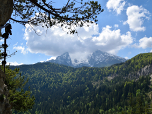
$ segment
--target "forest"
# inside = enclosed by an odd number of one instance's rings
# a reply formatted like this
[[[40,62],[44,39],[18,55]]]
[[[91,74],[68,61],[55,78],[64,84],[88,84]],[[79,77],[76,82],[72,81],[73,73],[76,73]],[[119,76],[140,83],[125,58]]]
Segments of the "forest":
[[[30,85],[30,91],[31,95],[34,100],[33,106],[29,110],[20,112],[17,110],[13,109],[13,114],[18,114],[16,113],[23,114],[150,114],[152,106],[151,99],[151,74],[144,76],[136,76],[128,77],[130,73],[134,73],[144,67],[148,65],[152,65],[152,53],[145,53],[143,54],[139,54],[123,63],[117,64],[107,67],[96,68],[94,67],[87,67],[75,68],[57,64],[51,63],[39,63],[31,65],[9,66],[7,67],[8,71],[10,70],[14,71],[18,71],[16,76],[14,79],[19,76],[23,77],[24,75],[24,80],[29,79],[23,89],[28,91]]]

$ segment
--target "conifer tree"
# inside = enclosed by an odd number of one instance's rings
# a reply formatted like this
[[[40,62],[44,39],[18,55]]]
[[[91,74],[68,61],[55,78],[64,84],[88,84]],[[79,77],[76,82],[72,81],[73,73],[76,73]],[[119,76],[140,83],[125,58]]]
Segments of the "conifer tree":
[[[19,74],[19,69],[17,69],[17,68],[13,70],[9,69],[9,66],[7,66],[6,71],[6,76],[5,83],[7,86],[9,91],[9,95],[8,98],[11,105],[12,109],[18,112],[23,112],[29,110],[27,109],[32,109],[33,105],[34,105],[35,97],[30,95],[31,94],[30,89],[30,88],[29,86],[29,90],[25,91],[23,90],[25,89],[23,89],[26,84],[27,83],[29,79],[26,80],[26,82],[23,75],[22,77],[20,72]],[[3,69],[2,66],[1,69]]]

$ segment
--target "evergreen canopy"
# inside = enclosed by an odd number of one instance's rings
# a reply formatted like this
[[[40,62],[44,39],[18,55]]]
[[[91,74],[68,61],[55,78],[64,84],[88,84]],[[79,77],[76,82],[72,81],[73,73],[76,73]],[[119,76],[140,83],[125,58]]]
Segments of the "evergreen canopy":
[[[104,11],[105,10],[101,9],[101,5],[96,1],[93,1],[85,2],[82,0],[67,0],[67,1],[66,5],[60,8],[55,8],[52,4],[56,2],[55,1],[37,0],[14,0],[13,13],[13,17],[9,18],[12,20],[16,22],[18,22],[24,25],[27,23],[30,24],[34,25],[38,25],[41,23],[45,23],[45,26],[50,27],[59,23],[63,23],[61,25],[62,28],[64,24],[65,24],[69,26],[68,29],[70,29],[70,33],[78,33],[75,31],[76,30],[71,28],[71,25],[74,24],[74,25],[82,27],[84,23],[90,23],[97,22],[97,15]],[[19,17],[23,20],[16,20],[15,17]],[[74,7],[77,5],[79,5],[79,7]],[[35,17],[34,15],[35,13]]]

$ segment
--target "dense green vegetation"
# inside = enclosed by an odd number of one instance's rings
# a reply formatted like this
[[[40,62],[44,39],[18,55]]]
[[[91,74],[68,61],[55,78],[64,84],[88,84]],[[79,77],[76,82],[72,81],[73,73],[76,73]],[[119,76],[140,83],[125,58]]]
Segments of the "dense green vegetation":
[[[34,100],[35,100],[34,96],[31,96],[30,88],[27,90],[25,90],[23,89],[27,82],[28,82],[28,78],[27,80],[24,80],[24,76],[21,76],[21,74],[19,74],[19,69],[16,69],[12,70],[6,67],[5,73],[6,75],[5,80],[5,84],[6,84],[9,91],[8,100],[9,98],[9,103],[11,104],[11,108],[14,109],[19,112],[27,111],[28,109],[32,109],[32,108],[34,104]],[[5,69],[1,66],[0,65],[1,69]],[[5,95],[4,96],[5,98]]]
[[[150,76],[135,77],[127,78],[129,73],[135,72],[147,65],[152,65],[152,53],[147,53],[143,54],[140,54],[127,61],[124,63],[116,64],[109,67],[97,68],[84,67],[80,68],[74,68],[56,64],[48,63],[39,63],[32,65],[23,65],[19,66],[21,74],[25,76],[25,79],[29,78],[29,82],[25,85],[24,90],[27,90],[29,85],[33,96],[35,96],[35,104],[33,108],[27,112],[24,113],[29,114],[87,114],[104,114],[115,113],[133,114],[137,113],[140,114],[139,112],[145,113],[149,113],[149,103],[151,102],[150,98],[145,94],[151,91],[150,84]],[[13,69],[16,68],[12,66],[9,68]],[[112,77],[112,75],[115,76],[117,77]]]

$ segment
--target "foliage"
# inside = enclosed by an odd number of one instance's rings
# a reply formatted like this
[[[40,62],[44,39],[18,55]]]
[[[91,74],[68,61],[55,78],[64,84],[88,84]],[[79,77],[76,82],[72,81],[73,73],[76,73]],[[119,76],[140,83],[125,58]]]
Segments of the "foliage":
[[[140,54],[125,62],[126,63],[116,64],[109,67],[97,68],[86,67],[78,68],[74,68],[62,65],[51,63],[39,63],[32,65],[23,65],[19,66],[21,73],[25,75],[25,77],[30,79],[28,83],[25,86],[24,90],[27,90],[29,85],[32,89],[30,90],[35,97],[35,103],[34,107],[30,110],[28,110],[28,113],[55,114],[93,114],[93,113],[97,114],[101,113],[102,114],[107,114],[111,113],[120,114],[124,113],[137,112],[142,111],[148,113],[150,100],[146,93],[151,92],[150,83],[150,76],[145,76],[128,78],[128,74],[132,72],[136,72],[147,65],[151,65],[152,59],[152,53],[147,53],[143,54]],[[133,105],[128,103],[130,98],[130,103],[133,102]],[[9,68],[13,69],[16,68],[12,66]],[[131,93],[133,96],[129,97]]]
[[[34,101],[35,99],[33,95],[31,98],[30,93],[31,95],[30,88],[29,86],[29,90],[25,91],[24,92],[23,88],[26,84],[28,82],[28,78],[25,82],[24,77],[24,75],[22,78],[21,73],[19,75],[19,69],[17,69],[17,68],[13,70],[9,69],[9,66],[7,66],[6,69],[6,73],[5,84],[7,85],[9,92],[9,97],[8,95],[9,102],[11,105],[12,109],[14,109],[19,112],[27,111],[27,110],[32,108],[34,104]],[[1,68],[2,69],[3,69],[2,65]]]
[[[83,0],[79,1],[81,2],[74,0],[72,2],[69,0],[68,1],[66,5],[60,8],[55,8],[53,4],[55,2],[51,1],[49,2],[45,0],[14,0],[14,5],[13,10],[14,8],[14,12],[13,16],[17,17],[16,16],[21,18],[23,20],[21,21],[11,18],[12,20],[20,23],[25,25],[27,23],[34,25],[38,25],[43,22],[46,27],[51,27],[60,23],[61,23],[60,26],[63,27],[63,25],[66,25],[69,30],[70,28],[70,33],[77,33],[77,31],[76,30],[72,28],[72,24],[80,27],[84,26],[84,23],[93,23],[98,21],[97,16],[98,15],[105,10],[101,9],[101,5],[96,1],[94,1],[84,2]],[[79,5],[79,7],[76,7],[74,6]],[[89,26],[89,25],[90,24],[86,25]],[[65,26],[64,27],[66,28]]]

